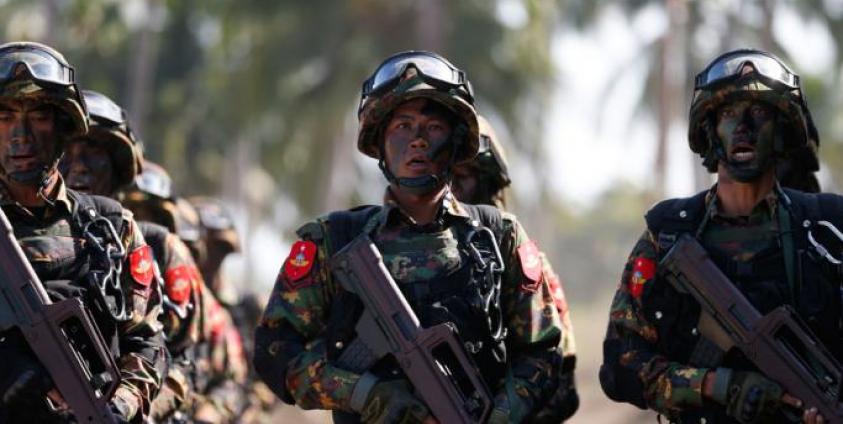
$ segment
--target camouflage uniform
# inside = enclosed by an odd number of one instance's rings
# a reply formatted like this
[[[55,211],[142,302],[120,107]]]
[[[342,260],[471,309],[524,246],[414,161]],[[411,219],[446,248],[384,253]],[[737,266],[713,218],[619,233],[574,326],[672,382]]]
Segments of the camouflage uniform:
[[[329,311],[332,301],[341,289],[333,277],[326,261],[330,254],[329,243],[325,236],[331,223],[323,218],[302,227],[299,231],[303,243],[315,243],[317,250],[308,274],[295,280],[281,270],[256,333],[256,360],[265,359],[270,367],[262,372],[263,380],[285,400],[293,399],[303,409],[330,409],[349,410],[349,400],[354,386],[360,376],[335,366],[327,358],[326,340],[322,330],[331,323]],[[533,404],[544,388],[538,383],[547,379],[546,357],[538,352],[557,345],[562,331],[549,284],[541,276],[541,264],[533,243],[512,215],[504,214],[504,236],[500,243],[506,268],[502,284],[501,300],[508,330],[507,349],[516,377],[517,394]],[[372,218],[377,229],[373,238],[383,254],[385,264],[406,295],[410,287],[431,281],[461,267],[466,259],[458,251],[457,233],[467,224],[468,216],[462,206],[449,195],[443,202],[441,214],[442,225],[424,230],[414,224],[388,196],[383,209]],[[494,381],[494,389],[499,389],[502,381]],[[275,375],[287,375],[282,382]],[[296,259],[294,251],[288,262]]]
[[[169,177],[164,170],[151,162],[144,161],[144,173],[140,174],[138,187],[126,191],[123,195],[124,203],[142,216],[153,220],[157,224],[145,224],[145,228],[158,234],[152,238],[164,283],[166,298],[170,307],[165,308],[164,320],[169,348],[175,359],[162,392],[155,402],[155,416],[160,419],[171,417],[183,419],[203,410],[214,415],[214,421],[233,422],[243,408],[243,388],[248,370],[240,336],[230,316],[204,282],[190,246],[198,244],[200,232],[198,222],[193,222],[180,213],[188,202],[173,199],[169,191],[158,192],[150,187],[149,182],[157,182],[153,187],[170,187]]]
[[[121,375],[120,384],[111,401],[121,419],[142,423],[149,411],[151,399],[157,394],[166,365],[166,355],[159,317],[161,310],[161,293],[153,282],[151,253],[130,213],[113,200],[79,193],[67,188],[56,168],[68,139],[85,133],[88,129],[85,103],[73,79],[73,69],[57,51],[38,43],[16,42],[0,46],[0,54],[5,66],[13,62],[14,77],[4,74],[0,96],[5,100],[26,100],[35,105],[53,107],[53,117],[57,130],[52,163],[38,170],[40,175],[26,174],[16,177],[10,169],[3,169],[4,184],[0,184],[0,206],[8,216],[23,251],[53,301],[71,297],[83,297],[115,359]],[[40,422],[68,421],[68,417],[49,411],[43,398],[25,398],[11,404],[0,404],[0,418],[18,422],[29,420]],[[106,291],[97,295],[88,278],[97,278],[93,272],[106,264],[112,268],[122,266],[122,274],[118,274],[120,294]],[[20,187],[31,186],[44,201],[44,206],[26,207],[10,195],[12,181]],[[4,358],[12,351],[20,351],[20,335],[13,330],[1,335],[0,344]],[[127,254],[109,259],[90,242],[89,236],[97,237],[102,245],[121,245]],[[104,228],[106,222],[116,230],[116,234]],[[100,306],[104,297],[109,308]],[[51,193],[44,192],[52,183]],[[35,137],[29,132],[25,138]]]
[[[701,308],[690,295],[677,292],[659,273],[658,264],[680,234],[691,234],[700,242],[715,263],[761,313],[766,314],[782,304],[791,305],[838,360],[843,357],[841,346],[839,283],[843,277],[838,269],[832,269],[809,243],[807,233],[821,234],[815,223],[823,218],[841,226],[839,211],[843,204],[843,198],[832,195],[816,195],[783,188],[778,183],[746,216],[726,216],[720,209],[716,186],[689,198],[665,200],[653,207],[646,215],[647,228],[631,252],[611,306],[600,376],[601,386],[610,398],[657,411],[675,422],[738,423],[729,409],[738,392],[731,382],[725,404],[703,396],[703,384],[706,374],[731,375],[731,370],[759,372],[743,354],[735,349],[723,352],[701,337],[697,328]],[[721,56],[750,54],[748,61],[756,69],[755,73],[735,75],[735,84],[722,83],[714,89],[700,88],[691,109],[691,148],[706,158],[706,165],[713,171],[723,156],[717,156],[710,115],[728,101],[748,98],[769,101],[792,131],[795,143],[811,143],[806,123],[811,126],[800,90],[795,97],[758,87],[771,82],[758,74],[753,61],[761,53],[754,51],[735,51]],[[833,253],[843,251],[840,240],[823,238],[823,242]],[[785,416],[776,415],[775,422],[785,422]]]
[[[120,229],[121,241],[127,252],[123,268],[124,272],[123,279],[127,303],[133,313],[133,320],[118,325],[115,329],[121,348],[117,363],[121,373],[122,381],[115,396],[120,397],[131,407],[128,416],[139,422],[149,412],[151,399],[158,391],[166,356],[158,317],[161,311],[159,289],[149,279],[139,278],[132,274],[132,267],[142,266],[136,262],[142,257],[151,258],[144,240],[129,212],[123,211],[124,228]],[[75,280],[82,275],[74,275],[67,264],[85,261],[80,253],[72,247],[86,244],[80,228],[73,223],[74,201],[62,182],[55,199],[55,206],[46,208],[42,214],[33,212],[9,198],[7,194],[0,194],[0,204],[12,223],[17,238],[30,262],[52,296],[60,295],[62,289],[58,285],[54,290],[50,282],[65,279]],[[103,317],[97,317],[98,324],[103,325]]]
[[[478,116],[481,141],[479,154],[470,162],[458,166],[451,187],[456,187],[455,194],[459,200],[479,204],[485,204],[504,209],[506,202],[505,190],[511,185],[505,151],[492,126],[483,116]],[[563,329],[563,334],[557,353],[562,356],[561,363],[557,364],[559,371],[559,388],[545,402],[545,406],[532,417],[533,422],[558,422],[571,416],[578,408],[579,400],[574,379],[574,372],[576,365],[576,346],[570,314],[562,283],[544,252],[540,252],[543,278],[547,281],[554,298]],[[462,182],[462,178],[474,178],[474,186]]]

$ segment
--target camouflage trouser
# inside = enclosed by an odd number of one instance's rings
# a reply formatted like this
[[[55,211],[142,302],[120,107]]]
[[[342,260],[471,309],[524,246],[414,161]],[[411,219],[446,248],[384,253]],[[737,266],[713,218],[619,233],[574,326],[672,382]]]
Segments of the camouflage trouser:
[[[579,397],[576,389],[574,373],[576,358],[575,356],[568,356],[563,359],[561,365],[558,369],[557,385],[554,391],[550,394],[545,403],[535,414],[529,422],[534,423],[547,424],[554,423],[559,423],[571,417],[577,411],[579,404]]]

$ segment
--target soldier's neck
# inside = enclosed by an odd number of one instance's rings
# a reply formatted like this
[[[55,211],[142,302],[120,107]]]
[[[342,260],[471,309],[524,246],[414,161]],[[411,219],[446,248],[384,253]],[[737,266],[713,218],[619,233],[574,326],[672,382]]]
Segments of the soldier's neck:
[[[417,224],[422,225],[429,224],[434,221],[437,216],[442,199],[448,188],[444,186],[430,193],[422,194],[409,193],[400,189],[395,185],[391,185],[390,190],[391,194],[404,212],[416,221]]]
[[[25,207],[41,207],[47,204],[44,199],[39,193],[40,186],[21,183],[4,177],[0,177],[2,182],[10,197],[19,204]],[[49,181],[44,189],[44,194],[49,197],[53,197],[59,180],[55,174],[49,177]]]
[[[750,182],[741,182],[733,179],[724,166],[720,165],[718,169],[718,178],[717,195],[719,212],[726,216],[749,216],[753,210],[775,187],[775,170],[772,168],[759,177],[757,180]]]

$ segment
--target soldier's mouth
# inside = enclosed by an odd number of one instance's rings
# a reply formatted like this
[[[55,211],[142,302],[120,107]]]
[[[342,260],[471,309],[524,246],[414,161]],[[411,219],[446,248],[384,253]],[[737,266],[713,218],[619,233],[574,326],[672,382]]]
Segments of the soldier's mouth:
[[[732,157],[735,162],[746,162],[751,161],[756,157],[755,149],[751,145],[745,144],[740,145],[736,146],[732,149],[731,154]]]

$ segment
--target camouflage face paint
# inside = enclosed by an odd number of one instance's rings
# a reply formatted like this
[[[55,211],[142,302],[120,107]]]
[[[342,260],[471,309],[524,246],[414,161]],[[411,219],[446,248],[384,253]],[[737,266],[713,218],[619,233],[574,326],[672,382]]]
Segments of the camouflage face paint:
[[[86,193],[107,196],[112,195],[113,187],[114,171],[112,161],[108,151],[89,140],[81,139],[73,142],[69,145],[62,160],[59,165],[59,169],[70,188]]]
[[[738,181],[747,182],[755,180],[773,165],[776,130],[776,114],[774,108],[764,102],[738,101],[723,105],[717,111],[717,121],[716,132],[724,150],[725,159],[724,163],[732,176]]]
[[[0,165],[4,174],[10,179],[21,183],[35,185],[41,182],[39,178],[44,170],[53,164],[58,146],[58,135],[56,121],[56,111],[52,106],[39,102],[23,100],[11,99],[0,102]]]
[[[448,119],[437,108],[429,106],[430,102],[425,99],[415,99],[404,103],[396,108],[384,131],[384,152],[386,163],[390,171],[398,178],[410,178],[422,176],[439,174],[447,164],[450,155],[437,153],[433,159],[428,156],[430,152],[448,152],[447,148],[441,148],[450,142],[452,127]]]

